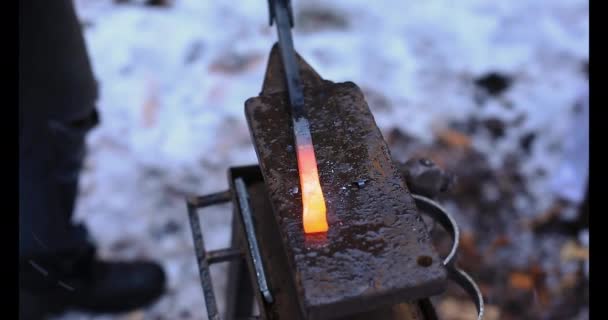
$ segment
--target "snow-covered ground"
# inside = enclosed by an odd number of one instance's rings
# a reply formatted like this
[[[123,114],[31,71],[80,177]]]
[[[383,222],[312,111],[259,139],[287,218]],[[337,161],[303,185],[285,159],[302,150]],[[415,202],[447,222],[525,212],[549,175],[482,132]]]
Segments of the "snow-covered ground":
[[[89,135],[89,154],[81,180],[81,189],[76,218],[86,222],[99,245],[103,256],[113,259],[144,257],[159,260],[169,275],[169,292],[155,306],[118,317],[93,317],[73,312],[57,319],[204,319],[205,310],[184,203],[184,196],[219,191],[227,187],[226,170],[231,166],[256,163],[243,111],[244,101],[260,92],[269,47],[276,41],[275,29],[268,26],[268,9],[266,0],[213,1],[195,0],[175,0],[170,7],[148,7],[140,1],[117,5],[111,1],[76,0],[77,7],[100,88],[99,108],[102,124]],[[581,0],[488,1],[484,0],[438,1],[361,0],[311,1],[294,1],[296,20],[294,39],[297,50],[326,80],[354,82],[364,89],[379,126],[385,132],[395,127],[430,142],[435,131],[453,120],[464,120],[472,114],[482,118],[493,116],[508,122],[525,115],[522,125],[506,131],[506,137],[496,142],[481,134],[474,136],[474,144],[497,164],[507,150],[512,150],[522,134],[533,131],[538,133],[531,156],[524,169],[529,173],[541,168],[550,175],[534,180],[532,190],[549,205],[549,182],[562,157],[559,147],[572,126],[570,115],[577,100],[587,94],[588,80],[582,69],[588,58],[589,29],[588,2]],[[488,99],[481,108],[474,101],[473,79],[493,70],[513,77],[513,84],[500,99]],[[206,244],[210,249],[228,245],[230,207],[224,205],[204,213]],[[223,267],[213,267],[218,292],[223,286]]]

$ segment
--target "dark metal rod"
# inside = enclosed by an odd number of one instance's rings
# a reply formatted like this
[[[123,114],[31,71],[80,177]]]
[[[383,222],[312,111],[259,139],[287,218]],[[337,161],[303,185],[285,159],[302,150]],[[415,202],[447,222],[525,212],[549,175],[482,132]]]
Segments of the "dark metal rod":
[[[237,258],[241,258],[242,254],[241,250],[233,248],[228,248],[226,249],[214,250],[207,252],[207,260],[208,264],[213,264],[232,260]]]
[[[281,57],[286,78],[286,82],[291,105],[293,112],[292,118],[296,119],[303,116],[304,101],[299,72],[299,67],[296,58],[294,46],[291,31],[290,15],[287,1],[283,0],[276,0],[271,2],[274,7],[274,16],[278,34]]]
[[[201,208],[204,207],[223,203],[227,202],[231,200],[232,195],[230,189],[225,191],[219,192],[207,195],[202,196],[190,197],[187,199],[187,203],[197,208]]]
[[[297,61],[291,32],[291,28],[293,24],[292,15],[289,7],[290,5],[288,0],[275,0],[270,2],[274,10],[271,14],[274,14],[279,40],[279,45],[285,76],[292,113],[291,115],[293,124],[295,142],[296,146],[312,145],[312,139],[310,131],[310,125],[304,113],[304,99],[303,90],[300,79],[299,66]],[[300,148],[296,148],[296,153],[299,149]]]
[[[219,320],[220,318],[213,290],[213,286],[211,280],[210,271],[205,248],[196,206],[189,201],[187,203],[189,219],[191,227],[197,261],[199,268],[199,274],[205,300],[208,315],[210,320]]]
[[[269,288],[267,282],[258,245],[252,218],[251,209],[249,205],[249,196],[244,182],[242,178],[237,178],[235,181],[235,186],[241,214],[243,221],[247,242],[254,266],[257,280],[259,288],[266,302],[271,303],[273,302],[273,298]]]

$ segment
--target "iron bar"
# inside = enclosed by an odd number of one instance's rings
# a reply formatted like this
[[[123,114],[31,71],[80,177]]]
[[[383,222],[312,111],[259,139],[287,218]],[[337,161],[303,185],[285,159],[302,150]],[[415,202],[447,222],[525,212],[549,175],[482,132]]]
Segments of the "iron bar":
[[[188,201],[187,203],[189,220],[190,222],[196,257],[199,268],[199,274],[208,314],[210,320],[219,320],[220,318],[215,297],[213,291],[213,287],[210,274],[209,264],[207,259],[207,255],[201,230],[197,209],[192,202]]]
[[[273,301],[273,297],[268,286],[259,249],[252,218],[252,214],[249,203],[249,196],[246,189],[246,186],[242,178],[237,178],[235,181],[235,187],[240,208],[240,212],[242,217],[248,245],[254,266],[257,280],[259,288],[266,302],[271,304]]]
[[[191,197],[187,199],[187,203],[197,208],[200,208],[204,207],[218,204],[225,203],[231,200],[232,194],[230,190],[225,190],[227,191],[217,192],[212,194],[201,196]]]
[[[242,252],[240,249],[230,248],[225,249],[207,251],[207,260],[209,264],[218,263],[229,261],[238,258],[242,257]]]

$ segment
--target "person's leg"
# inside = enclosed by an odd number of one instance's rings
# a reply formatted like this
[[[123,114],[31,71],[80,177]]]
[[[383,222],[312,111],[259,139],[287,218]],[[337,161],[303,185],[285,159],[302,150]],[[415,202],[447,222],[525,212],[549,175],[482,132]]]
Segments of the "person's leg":
[[[94,108],[86,108],[91,110],[90,115],[77,122],[66,122],[45,118],[42,112],[30,111],[22,115],[23,128],[20,128],[19,185],[20,256],[24,258],[77,250],[87,246],[86,232],[71,223],[71,214],[74,208],[78,185],[78,175],[83,159],[85,145],[84,141],[87,131],[98,122]],[[22,107],[26,110],[32,108]],[[39,106],[45,103],[41,101]]]
[[[30,106],[21,106],[23,110],[30,111],[21,115],[22,126],[20,130],[19,179],[19,225],[20,241],[19,245],[20,263],[23,269],[47,273],[59,264],[63,264],[70,259],[79,259],[84,255],[91,255],[94,250],[84,226],[73,224],[71,217],[75,204],[78,187],[78,176],[84,156],[86,134],[97,122],[95,108],[86,105],[80,109],[88,110],[88,115],[79,120],[69,121],[46,118],[43,112],[34,112]],[[32,285],[49,285],[48,281],[40,281],[35,277],[27,277],[24,281],[24,285],[28,285],[26,280],[34,280]],[[44,106],[45,102],[40,101],[38,105],[43,110],[53,106]]]
[[[34,311],[37,302],[45,302],[41,307],[60,310],[70,307],[102,312],[123,311],[143,306],[158,297],[164,289],[164,273],[158,265],[144,262],[124,263],[110,263],[97,260],[94,248],[84,227],[73,224],[72,218],[78,187],[78,177],[85,152],[85,136],[98,122],[95,102],[97,97],[96,86],[78,21],[71,0],[20,0],[19,91],[19,214],[20,296],[28,300],[20,311]],[[45,310],[36,315],[21,314],[21,319],[37,319]]]
[[[91,247],[87,240],[86,230],[72,224],[71,217],[74,208],[78,185],[78,176],[84,155],[86,135],[98,122],[95,106],[97,90],[79,24],[71,0],[40,1],[34,0],[24,0],[20,2],[19,89],[19,199],[20,257],[23,263],[36,264],[32,257],[43,259],[67,253],[78,253]]]

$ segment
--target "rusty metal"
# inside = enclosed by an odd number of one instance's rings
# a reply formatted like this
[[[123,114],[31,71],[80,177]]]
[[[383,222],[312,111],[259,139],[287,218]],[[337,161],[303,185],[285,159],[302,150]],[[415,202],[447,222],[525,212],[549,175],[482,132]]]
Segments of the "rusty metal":
[[[246,101],[246,115],[263,176],[286,254],[292,280],[301,299],[301,310],[308,319],[320,319],[346,315],[373,309],[381,305],[424,298],[443,292],[447,283],[447,272],[431,243],[429,235],[399,172],[391,160],[389,151],[359,88],[353,83],[334,83],[324,80],[298,56],[298,61],[304,90],[305,112],[310,121],[322,188],[325,196],[330,229],[325,236],[305,235],[302,228],[302,211],[295,151],[283,72],[278,50],[275,45],[271,53],[261,96]],[[432,263],[423,267],[416,262],[420,256],[428,257]]]
[[[271,169],[265,171],[253,166],[229,169],[230,190],[188,200],[188,209],[202,285],[209,318],[219,319],[209,271],[209,264],[230,261],[231,267],[227,296],[227,319],[250,317],[252,297],[256,298],[263,319],[317,319],[330,318],[357,319],[371,315],[379,319],[416,319],[418,311],[424,314],[424,319],[433,319],[431,306],[428,297],[443,291],[448,278],[463,287],[475,300],[480,320],[483,314],[483,298],[478,288],[468,275],[454,266],[455,249],[458,244],[458,228],[448,213],[430,199],[409,193],[406,184],[429,176],[411,175],[405,180],[390,159],[386,146],[358,89],[352,84],[335,84],[323,80],[300,59],[305,88],[313,93],[318,90],[312,105],[322,117],[334,114],[333,131],[320,117],[313,122],[314,133],[325,147],[320,152],[319,170],[328,201],[330,224],[334,226],[325,238],[305,236],[301,229],[299,199],[294,149],[290,148],[289,122],[277,121],[276,117],[289,117],[280,112],[286,97],[280,89],[281,81],[272,78],[280,74],[280,69],[272,68],[272,57],[261,98],[248,100],[247,115],[251,125],[257,123],[261,126],[251,129],[262,166]],[[205,251],[196,209],[230,201],[235,204],[232,247],[209,252]],[[433,217],[454,237],[454,247],[443,264],[431,245],[423,222],[416,208]],[[283,135],[280,130],[286,122],[287,127]],[[263,158],[259,148],[268,152]]]
[[[279,231],[279,225],[274,218],[273,210],[258,166],[231,168],[229,176],[232,183],[231,188],[236,189],[236,180],[245,181],[246,190],[244,199],[248,198],[248,202],[254,236],[257,240],[262,264],[266,272],[267,288],[273,291],[273,303],[268,303],[263,297],[251,253],[247,248],[242,219],[234,219],[233,224],[233,239],[239,239],[243,241],[233,241],[231,248],[209,251],[205,251],[196,210],[212,205],[228,202],[236,193],[229,190],[205,196],[188,199],[189,214],[199,269],[209,319],[219,319],[209,268],[210,264],[229,261],[231,265],[231,270],[227,289],[227,298],[226,319],[267,319],[271,320],[292,319],[306,319],[299,306],[298,292],[295,287]],[[433,306],[427,298],[414,302],[403,302],[392,305],[387,305],[341,318],[341,320],[376,319],[393,320],[430,320],[437,319]],[[449,280],[459,285],[471,296],[478,310],[478,320],[483,320],[484,306],[483,297],[480,290],[470,276],[455,266],[455,255],[454,250],[442,261],[447,267]],[[412,194],[421,213],[427,214],[439,221],[452,237],[454,249],[458,246],[458,227],[447,211],[434,201],[420,195]],[[252,299],[255,295],[260,311],[260,316],[251,316]],[[242,257],[249,258],[250,268],[241,268]],[[241,205],[235,205],[235,217],[241,217]]]
[[[255,296],[263,319],[364,319],[435,319],[428,297],[444,291],[448,278],[463,287],[475,300],[480,320],[483,315],[483,297],[471,277],[453,265],[458,241],[458,228],[451,216],[437,204],[424,196],[410,194],[404,180],[432,196],[441,191],[445,183],[444,177],[432,163],[417,160],[418,166],[395,166],[360,90],[352,83],[335,84],[324,80],[298,56],[298,61],[303,81],[306,111],[312,123],[312,135],[319,148],[318,162],[321,181],[327,201],[330,230],[325,236],[305,235],[302,230],[299,185],[293,138],[290,132],[289,109],[276,45],[272,50],[261,96],[246,101],[246,113],[261,169],[254,166],[230,169],[231,190],[188,200],[188,208],[203,290],[210,319],[219,319],[208,264],[231,261],[228,295],[227,319],[250,317],[251,301]],[[196,209],[229,201],[235,204],[232,248],[205,252]],[[417,209],[439,221],[454,239],[452,251],[442,262],[432,246],[429,235]]]
[[[267,303],[273,303],[272,295],[268,287],[260,255],[252,219],[248,196],[243,178],[237,178],[232,185],[234,192],[229,190],[204,196],[187,198],[187,205],[188,213],[199,271],[199,275],[207,309],[208,319],[219,320],[220,316],[217,306],[213,285],[210,274],[210,264],[235,260],[239,260],[245,256],[253,263],[254,276],[250,278],[256,280],[257,287]],[[211,251],[206,250],[198,216],[198,210],[209,206],[225,203],[231,200],[238,205],[238,211],[244,236],[247,245],[239,247],[233,243],[233,247]],[[251,296],[244,299],[251,300]],[[243,255],[244,250],[247,254]]]
[[[230,261],[231,269],[227,291],[227,305],[225,319],[267,319],[271,320],[292,319],[306,319],[300,310],[298,295],[291,276],[277,224],[273,217],[273,213],[260,170],[258,166],[230,168],[229,177],[233,191],[226,191],[200,197],[189,198],[187,202],[195,248],[199,263],[199,271],[209,319],[220,319],[208,265],[215,263]],[[228,202],[231,198],[235,204],[233,226],[233,240],[231,248],[211,251],[205,251],[197,210],[209,206]],[[343,320],[374,319],[397,320],[432,320],[432,311],[423,308],[429,301],[425,299],[417,302],[403,302],[395,305],[383,306],[367,312],[343,318]],[[273,299],[271,303],[264,299],[253,261],[253,251],[247,250],[244,215],[240,214],[243,207],[251,214],[249,229],[259,246],[260,260],[266,273],[267,287],[269,291],[273,291]],[[253,296],[259,305],[260,316],[251,315]],[[240,269],[243,256],[248,262],[248,268]],[[241,193],[240,199],[249,199],[245,202],[239,202],[237,193]],[[243,206],[238,203],[248,203]]]
[[[262,93],[246,102],[246,114],[260,165],[229,169],[230,190],[207,196],[188,198],[187,205],[201,281],[209,319],[220,319],[210,274],[209,264],[230,261],[226,319],[244,318],[251,319],[383,319],[390,320],[437,319],[428,297],[444,292],[448,277],[463,287],[476,301],[480,320],[483,316],[483,298],[477,286],[465,272],[457,268],[454,261],[458,242],[458,228],[454,220],[441,206],[429,199],[446,190],[451,182],[441,170],[428,160],[417,160],[398,167],[391,160],[388,148],[358,87],[350,82],[337,84],[324,80],[298,56],[294,49],[291,33],[294,22],[291,0],[269,0],[270,24],[276,23],[280,43],[272,48]],[[330,228],[328,233],[305,235],[302,226],[302,211],[296,155],[303,142],[316,150],[321,183],[327,205]],[[234,205],[231,248],[212,251],[205,250],[197,209],[231,200]],[[438,221],[454,237],[452,250],[442,263],[431,243],[429,233],[419,213],[418,207]],[[261,316],[251,316],[253,298],[257,301]],[[411,195],[404,180],[411,184]]]
[[[214,293],[210,274],[208,253],[205,248],[204,241],[201,230],[197,209],[216,204],[228,201],[230,199],[225,197],[226,192],[223,192],[201,197],[187,199],[187,205],[188,213],[198,266],[199,266],[199,275],[204,296],[209,320],[219,320],[220,318]]]
[[[231,168],[232,181],[239,177],[245,177],[249,199],[250,209],[252,213],[254,229],[258,241],[263,264],[265,269],[269,287],[273,294],[274,301],[271,305],[259,298],[257,301],[259,306],[261,319],[276,320],[301,320],[306,319],[299,306],[298,293],[294,284],[281,238],[279,230],[279,224],[275,221],[272,207],[268,198],[267,188],[262,180],[259,167],[251,167]],[[402,303],[381,307],[367,312],[342,318],[342,320],[376,319],[387,320],[432,320],[433,310],[423,308],[423,303],[430,303],[426,299],[420,302]]]

